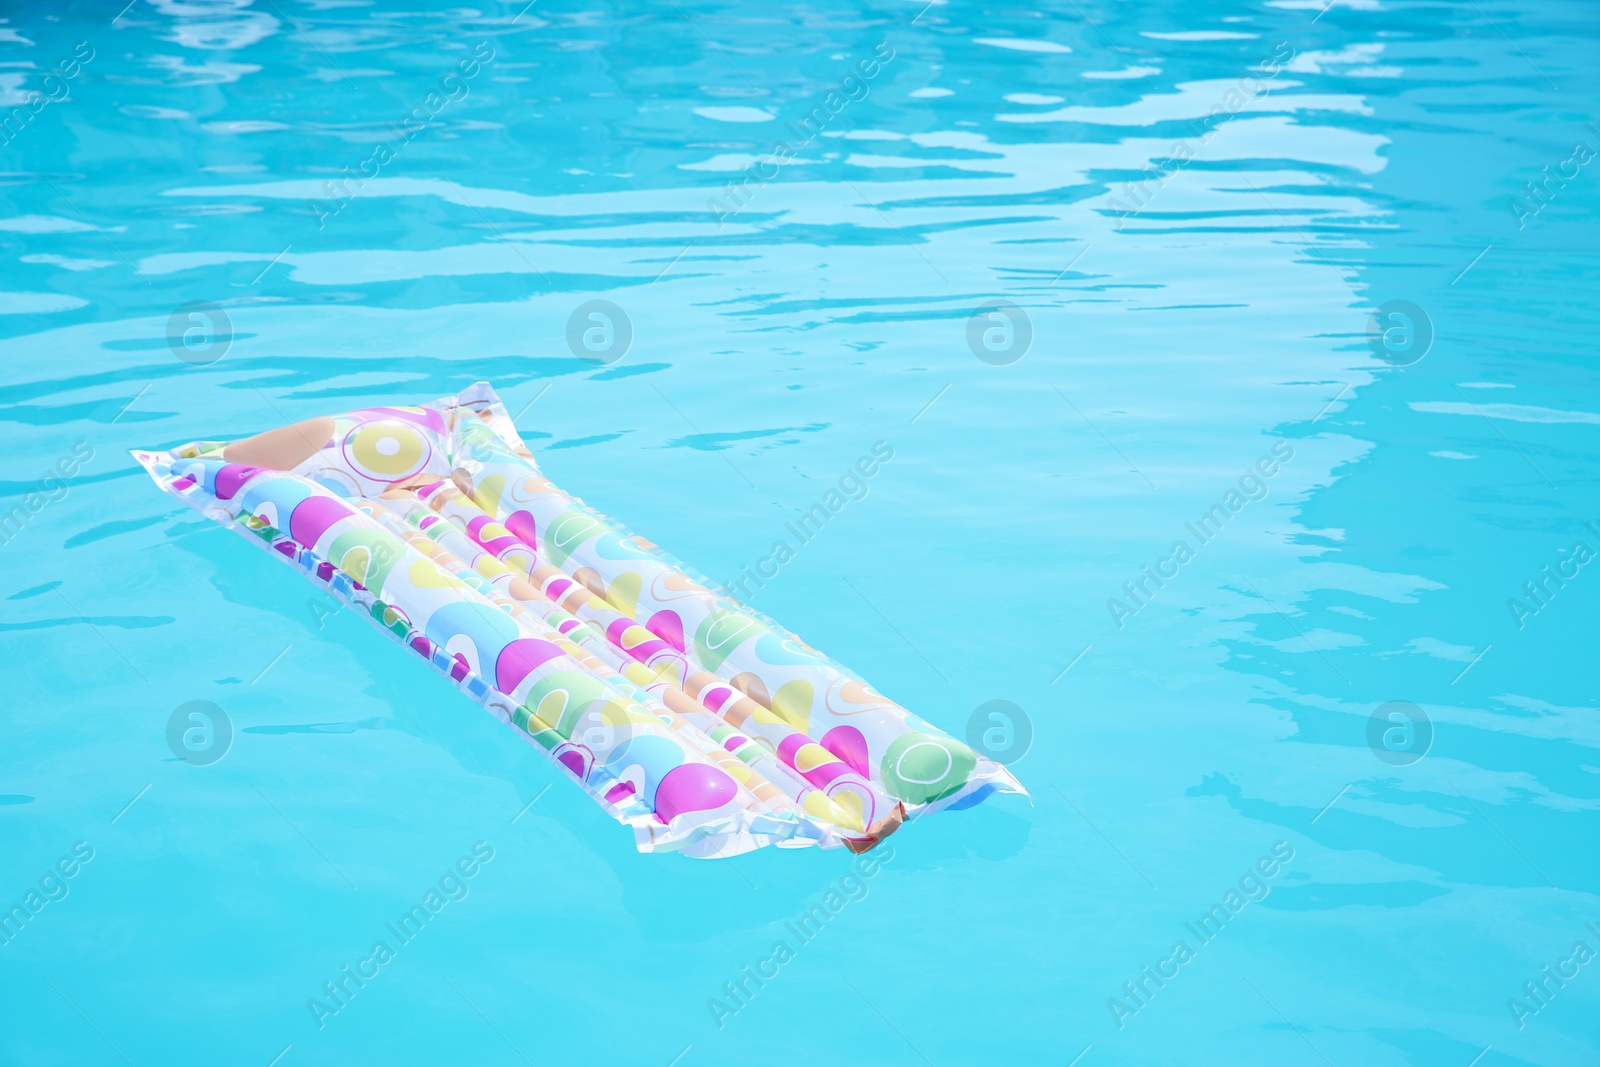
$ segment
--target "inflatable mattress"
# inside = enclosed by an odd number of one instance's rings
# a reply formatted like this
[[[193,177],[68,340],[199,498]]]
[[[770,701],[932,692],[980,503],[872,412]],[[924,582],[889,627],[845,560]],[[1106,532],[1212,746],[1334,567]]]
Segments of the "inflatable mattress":
[[[993,792],[1026,792],[1007,770],[881,695],[854,674],[544,478],[491,386],[481,382],[458,395],[417,406],[378,407],[307,421],[234,442],[198,442],[171,450],[132,453],[163,490],[273,553],[362,613],[533,745],[614,819],[632,829],[639,851],[677,851],[696,857],[730,856],[768,845],[870,848],[912,817],[975,805]]]

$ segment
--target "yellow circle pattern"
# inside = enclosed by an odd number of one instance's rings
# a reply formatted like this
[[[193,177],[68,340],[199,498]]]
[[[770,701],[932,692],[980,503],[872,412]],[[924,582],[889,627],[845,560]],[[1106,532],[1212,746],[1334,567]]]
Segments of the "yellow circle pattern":
[[[394,481],[419,472],[428,458],[430,450],[422,435],[413,427],[399,420],[381,420],[359,426],[346,440],[347,457],[357,466],[358,472],[377,480]]]

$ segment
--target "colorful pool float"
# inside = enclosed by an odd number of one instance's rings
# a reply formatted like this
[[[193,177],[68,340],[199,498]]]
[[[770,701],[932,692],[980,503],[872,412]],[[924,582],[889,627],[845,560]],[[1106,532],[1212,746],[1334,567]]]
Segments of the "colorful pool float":
[[[235,442],[197,442],[169,451],[132,453],[166,492],[294,565],[421,657],[542,752],[611,816],[632,829],[640,851],[679,851],[695,857],[730,856],[768,845],[870,848],[912,817],[971,806],[994,792],[1026,793],[1008,771],[890,700],[776,623],[733,599],[648,542],[556,487],[542,475],[492,387],[480,382],[462,393],[415,407],[381,407],[310,420]]]

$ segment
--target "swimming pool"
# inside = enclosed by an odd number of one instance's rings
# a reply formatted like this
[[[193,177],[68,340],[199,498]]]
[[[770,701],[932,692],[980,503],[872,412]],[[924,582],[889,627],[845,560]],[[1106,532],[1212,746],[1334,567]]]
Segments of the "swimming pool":
[[[0,907],[14,908],[0,955],[0,1062],[818,1064],[1593,1064],[1600,1042],[1600,927],[1600,734],[1594,729],[1600,426],[1594,366],[1596,13],[1578,4],[1227,3],[1188,13],[1142,2],[996,10],[958,4],[459,8],[324,2],[146,3],[29,8],[2,24],[3,170],[4,645],[10,666],[0,807]],[[946,731],[1001,753],[1031,793],[914,823],[872,853],[764,850],[719,862],[644,855],[536,753],[297,576],[157,494],[126,450],[248,434],[295,419],[452,393],[492,380],[549,476],[719,580]],[[871,479],[840,479],[887,448]]]

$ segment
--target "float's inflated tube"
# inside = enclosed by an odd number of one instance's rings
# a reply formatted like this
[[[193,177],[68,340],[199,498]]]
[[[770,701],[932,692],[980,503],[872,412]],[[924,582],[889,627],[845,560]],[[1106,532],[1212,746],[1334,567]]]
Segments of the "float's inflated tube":
[[[1025,792],[1007,770],[900,707],[769,619],[728,597],[656,548],[544,479],[491,387],[481,382],[459,395],[416,407],[381,407],[313,420],[233,443],[201,442],[165,452],[132,453],[164,490],[297,565],[429,662],[504,722],[511,724],[620,822],[632,827],[640,851],[673,850],[700,857],[735,855],[764,845],[870,848],[911,817],[976,803],[992,792]]]

